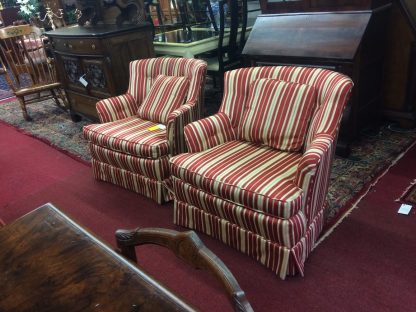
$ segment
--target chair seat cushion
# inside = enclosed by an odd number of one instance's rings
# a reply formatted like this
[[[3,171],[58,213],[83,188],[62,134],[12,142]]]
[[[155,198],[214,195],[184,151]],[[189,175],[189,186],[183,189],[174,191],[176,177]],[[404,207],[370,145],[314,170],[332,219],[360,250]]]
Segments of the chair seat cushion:
[[[113,150],[140,157],[156,159],[169,153],[169,144],[167,140],[166,130],[160,129],[156,123],[140,119],[136,116],[126,118],[112,122],[100,124],[92,124],[84,127],[83,130],[84,137],[93,144]]]
[[[250,84],[248,98],[244,106],[244,113],[238,128],[238,134],[240,138],[247,141],[266,144],[271,147],[284,151],[298,151],[302,148],[306,135],[307,130],[313,111],[316,106],[316,91],[312,86],[273,79],[257,79]]]
[[[303,194],[301,189],[293,183],[298,163],[301,157],[300,153],[289,153],[276,150],[264,145],[240,141],[231,141],[199,153],[183,154],[171,158],[171,169],[172,175],[200,189],[250,209],[282,218],[289,218],[298,212],[302,206]]]

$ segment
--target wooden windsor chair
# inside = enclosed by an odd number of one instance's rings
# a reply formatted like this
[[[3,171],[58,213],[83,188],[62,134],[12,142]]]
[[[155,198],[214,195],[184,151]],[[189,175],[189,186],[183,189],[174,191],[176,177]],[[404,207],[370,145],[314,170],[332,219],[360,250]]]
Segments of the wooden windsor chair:
[[[5,77],[7,81],[20,103],[24,118],[28,121],[32,120],[27,111],[26,105],[48,99],[53,98],[59,107],[66,110],[68,106],[66,97],[64,92],[61,88],[61,84],[57,78],[53,59],[47,55],[45,44],[39,29],[30,25],[22,25],[18,26],[13,26],[0,29],[0,46],[2,54],[2,67],[5,72]]]

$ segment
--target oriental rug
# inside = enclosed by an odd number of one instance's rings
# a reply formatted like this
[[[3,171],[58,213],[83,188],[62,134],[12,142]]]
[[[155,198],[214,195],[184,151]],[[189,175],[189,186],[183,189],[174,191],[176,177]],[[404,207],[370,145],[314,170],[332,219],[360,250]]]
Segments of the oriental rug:
[[[391,131],[389,127],[385,126],[374,132],[363,132],[359,140],[353,144],[351,153],[348,158],[335,157],[332,172],[328,197],[328,206],[326,218],[327,228],[335,222],[355,205],[360,198],[365,194],[382,173],[386,171],[396,160],[416,139],[416,133],[402,133]],[[73,123],[68,113],[61,110],[51,100],[28,105],[28,111],[33,120],[32,122],[26,122],[23,118],[19,105],[17,101],[0,104],[0,120],[15,127],[25,133],[43,141],[75,158],[84,162],[90,162],[90,157],[86,143],[82,135],[82,127],[90,122],[84,121]]]
[[[405,191],[401,197],[396,201],[398,201],[402,203],[413,205],[416,205],[416,180],[414,180],[411,184]]]
[[[0,100],[3,100],[14,96],[13,92],[10,88],[5,79],[4,75],[0,75]]]
[[[77,123],[72,122],[69,113],[57,107],[53,100],[48,100],[28,105],[27,108],[29,114],[33,119],[32,123],[24,120],[19,104],[18,100],[12,100],[9,102],[0,104],[0,121],[13,126],[23,133],[30,135],[66,153],[70,156],[74,158],[85,162],[89,162],[90,158],[88,150],[82,135],[82,127],[91,122],[81,121]]]

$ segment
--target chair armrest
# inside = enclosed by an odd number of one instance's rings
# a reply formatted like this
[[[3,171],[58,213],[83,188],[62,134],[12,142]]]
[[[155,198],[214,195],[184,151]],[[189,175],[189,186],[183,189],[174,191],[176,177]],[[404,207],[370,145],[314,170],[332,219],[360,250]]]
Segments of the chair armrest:
[[[194,103],[188,102],[183,105],[179,108],[174,111],[168,116],[167,127],[167,132],[168,140],[171,146],[171,155],[176,155],[187,151],[185,142],[184,133],[184,127],[189,123],[199,119],[200,114],[199,109]]]
[[[135,250],[135,246],[147,244],[156,244],[168,248],[175,253],[176,256],[195,268],[210,271],[222,284],[226,290],[236,311],[254,311],[247,300],[244,292],[233,275],[221,260],[205,246],[194,231],[179,232],[172,230],[157,228],[150,228],[140,229],[138,228],[134,230],[117,230],[115,235],[117,243],[122,255],[137,263]]]
[[[326,200],[327,193],[332,165],[332,161],[335,149],[335,138],[328,134],[321,133],[315,137],[309,145],[302,157],[298,165],[295,182],[304,192],[304,197],[303,210],[307,218],[309,224],[324,205]]]
[[[232,140],[235,140],[235,133],[230,120],[226,114],[222,113],[218,113],[211,116],[189,124],[185,128],[185,138],[189,152],[193,153],[202,151]]]
[[[114,121],[126,118],[135,115],[138,109],[138,105],[136,101],[132,95],[128,93],[122,95],[109,98],[101,100],[96,103],[96,107],[101,124],[102,123]]]

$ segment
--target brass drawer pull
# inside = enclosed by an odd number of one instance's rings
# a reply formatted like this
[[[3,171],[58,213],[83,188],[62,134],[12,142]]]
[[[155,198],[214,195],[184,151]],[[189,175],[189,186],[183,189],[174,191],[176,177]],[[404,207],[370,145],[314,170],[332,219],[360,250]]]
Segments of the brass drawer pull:
[[[96,48],[95,44],[91,44],[91,47],[94,51]]]

